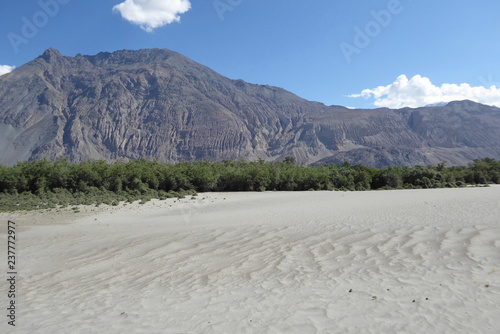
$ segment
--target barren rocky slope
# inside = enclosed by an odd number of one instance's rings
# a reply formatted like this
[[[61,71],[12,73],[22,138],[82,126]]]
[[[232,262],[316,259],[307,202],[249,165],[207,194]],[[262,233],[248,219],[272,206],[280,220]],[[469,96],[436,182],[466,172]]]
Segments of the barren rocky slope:
[[[186,160],[258,159],[275,160],[291,156],[304,163],[341,162],[345,160],[375,166],[429,164],[445,160],[452,164],[465,164],[475,158],[500,158],[500,109],[467,101],[453,102],[443,107],[361,110],[355,110],[308,101],[280,88],[253,84],[227,78],[173,51],[157,49],[130,51],[126,50],[89,56],[64,57],[57,50],[48,49],[43,55],[10,73],[0,77],[0,163],[10,165],[18,161],[66,156],[75,161],[90,159],[118,160],[143,158],[171,162]]]

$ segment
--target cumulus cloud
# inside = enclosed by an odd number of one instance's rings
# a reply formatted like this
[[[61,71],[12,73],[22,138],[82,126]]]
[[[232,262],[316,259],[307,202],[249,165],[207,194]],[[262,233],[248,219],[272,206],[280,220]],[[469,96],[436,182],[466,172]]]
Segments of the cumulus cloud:
[[[189,0],[125,0],[125,1],[113,7],[113,11],[120,13],[123,18],[128,21],[139,26],[144,30],[148,32],[152,32],[155,29],[171,23],[180,21],[180,15],[190,10],[191,4]]]
[[[15,68],[15,66],[1,65],[0,66],[0,76],[8,73],[14,70]]]
[[[375,98],[374,105],[378,107],[398,108],[409,107],[420,107],[428,105],[443,103],[459,100],[470,100],[476,102],[500,107],[500,88],[493,85],[489,87],[479,86],[474,87],[467,83],[457,84],[444,84],[440,86],[433,85],[429,78],[416,75],[409,80],[405,75],[400,75],[392,84],[385,86],[381,86],[371,89],[365,89],[359,94],[353,94],[348,96],[354,98]]]

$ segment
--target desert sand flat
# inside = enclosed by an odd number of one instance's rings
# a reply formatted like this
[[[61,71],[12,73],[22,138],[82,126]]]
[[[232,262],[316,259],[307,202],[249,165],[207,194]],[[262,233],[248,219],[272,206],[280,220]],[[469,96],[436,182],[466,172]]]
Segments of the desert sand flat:
[[[7,272],[5,224],[9,218],[17,223],[17,327],[8,326],[5,314],[0,324],[0,333],[339,333],[500,333],[500,186],[486,188],[345,192],[208,193],[189,198],[101,208],[81,207],[79,214],[71,211],[2,214],[1,246],[3,250],[2,273]],[[0,299],[5,311],[7,288],[5,283],[0,285]]]

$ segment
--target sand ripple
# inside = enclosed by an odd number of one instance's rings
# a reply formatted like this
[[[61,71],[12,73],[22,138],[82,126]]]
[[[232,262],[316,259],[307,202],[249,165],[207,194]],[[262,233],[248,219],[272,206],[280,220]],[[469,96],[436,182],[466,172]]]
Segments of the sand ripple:
[[[23,232],[20,244],[22,263],[20,269],[19,324],[16,333],[353,333],[493,333],[500,332],[500,187],[476,189],[368,192],[360,193],[325,192],[242,194],[207,194],[203,200],[158,204],[125,208],[111,214],[100,212],[69,224],[33,227]]]

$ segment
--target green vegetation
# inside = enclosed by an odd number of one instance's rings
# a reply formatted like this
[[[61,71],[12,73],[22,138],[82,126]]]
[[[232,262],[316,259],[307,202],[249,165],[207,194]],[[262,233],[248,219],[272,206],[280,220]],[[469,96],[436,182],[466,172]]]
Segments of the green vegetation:
[[[103,161],[90,161],[77,164],[62,160],[51,162],[45,160],[19,163],[13,167],[0,166],[0,211],[5,211],[63,207],[81,204],[90,205],[118,205],[120,201],[131,202],[138,200],[144,203],[153,198],[165,199],[175,197],[181,198],[201,192],[260,191],[270,190],[285,191],[314,190],[359,190],[382,189],[410,189],[456,187],[479,184],[500,183],[500,161],[488,158],[476,160],[468,166],[446,167],[444,162],[436,166],[392,167],[379,169],[345,163],[341,166],[333,164],[318,166],[298,166],[293,158],[287,158],[281,162],[254,161],[190,162],[167,164],[143,160],[110,164]]]

